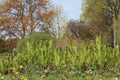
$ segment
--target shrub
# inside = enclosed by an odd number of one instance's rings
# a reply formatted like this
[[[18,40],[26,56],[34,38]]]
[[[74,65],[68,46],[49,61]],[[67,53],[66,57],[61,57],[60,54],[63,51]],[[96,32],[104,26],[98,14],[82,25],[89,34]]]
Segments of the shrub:
[[[33,34],[25,38],[18,41],[17,49],[18,51],[22,51],[24,46],[25,48],[26,46],[26,44],[27,42],[32,43],[32,47],[33,45],[35,49],[36,47],[36,46],[40,41],[44,41],[42,42],[47,41],[54,40],[54,39],[51,34],[48,34],[44,32],[34,32]]]
[[[3,53],[7,51],[5,48],[5,41],[4,40],[0,40],[0,53]]]

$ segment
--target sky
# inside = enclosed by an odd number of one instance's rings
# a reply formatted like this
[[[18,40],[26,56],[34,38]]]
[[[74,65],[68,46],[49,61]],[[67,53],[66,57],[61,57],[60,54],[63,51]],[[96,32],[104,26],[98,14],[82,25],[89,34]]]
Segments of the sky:
[[[64,10],[63,10],[65,14],[66,15],[68,16],[65,16],[69,18],[67,19],[71,19],[78,20],[80,17],[80,15],[82,11],[82,2],[85,0],[51,0],[53,3],[54,4],[57,6],[62,6]],[[0,0],[1,1],[3,0]]]
[[[68,18],[76,20],[80,19],[80,15],[82,11],[82,4],[83,0],[52,0],[52,1],[56,6],[59,5],[57,6],[62,6],[64,10],[64,11],[66,14]]]

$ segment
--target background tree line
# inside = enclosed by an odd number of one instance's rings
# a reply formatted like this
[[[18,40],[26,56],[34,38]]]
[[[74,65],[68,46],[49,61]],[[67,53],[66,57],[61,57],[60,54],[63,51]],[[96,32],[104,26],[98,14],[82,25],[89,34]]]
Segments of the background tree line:
[[[79,37],[84,40],[88,39],[89,40],[93,39],[94,40],[96,36],[101,35],[102,37],[102,42],[105,44],[107,44],[113,47],[117,46],[115,45],[120,45],[120,40],[119,36],[120,30],[119,24],[120,20],[119,14],[120,16],[120,0],[84,0],[83,7],[83,12],[80,18],[80,21],[70,21],[68,24],[68,28],[69,32],[73,34],[74,36]]]
[[[82,41],[89,43],[90,41],[94,42],[95,38],[100,35],[102,36],[102,43],[105,44],[109,45],[113,47],[120,44],[120,36],[119,38],[120,29],[119,25],[120,19],[120,0],[84,0],[83,5],[83,11],[81,15],[80,16],[80,20],[72,20],[68,21],[65,15],[62,10],[64,8],[60,7],[55,7],[55,5],[51,2],[48,0],[4,0],[3,3],[0,4],[0,36],[2,40],[4,40],[9,39],[9,40],[13,39],[17,39],[19,40],[28,38],[31,35],[36,35],[35,31],[40,32],[45,32],[45,33],[40,33],[40,35],[44,36],[46,40],[46,33],[50,36],[50,39],[52,35],[52,37],[56,37],[56,40],[58,40],[58,43],[63,43],[68,42],[65,40],[70,40],[73,42],[79,43]],[[39,37],[41,36],[36,36]]]

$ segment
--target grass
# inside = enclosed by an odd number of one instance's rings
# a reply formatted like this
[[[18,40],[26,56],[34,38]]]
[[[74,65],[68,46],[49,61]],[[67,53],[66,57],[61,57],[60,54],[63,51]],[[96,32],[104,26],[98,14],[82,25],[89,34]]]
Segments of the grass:
[[[23,48],[22,52],[18,52],[16,53],[18,54],[14,55],[1,54],[0,59],[0,76],[1,80],[119,80],[120,76],[120,51],[119,53],[120,49],[118,48],[112,48],[108,46],[104,45],[101,44],[101,41],[99,36],[96,40],[96,44],[90,47],[88,45],[82,44],[81,45],[79,48],[75,46],[72,44],[69,45],[66,49],[62,50],[60,48],[56,48],[53,42],[54,41],[40,41],[38,45],[34,46],[33,45],[32,43],[28,42],[27,41],[27,46]],[[22,67],[22,68],[19,67],[23,66]]]

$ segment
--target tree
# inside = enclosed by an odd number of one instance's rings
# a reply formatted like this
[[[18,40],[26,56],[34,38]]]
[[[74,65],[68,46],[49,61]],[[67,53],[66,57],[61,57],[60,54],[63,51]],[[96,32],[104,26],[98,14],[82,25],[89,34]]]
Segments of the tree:
[[[117,21],[115,18],[113,22],[114,32],[114,40],[115,38],[114,42],[115,40],[114,45],[114,46],[119,45],[120,45],[120,35],[119,37],[120,31],[120,12],[119,15],[117,18]]]
[[[56,38],[62,38],[66,31],[65,32],[66,28],[68,19],[66,15],[64,13],[63,7],[61,6],[57,6],[56,8],[56,12],[57,14],[54,20],[55,25],[54,23],[54,27],[53,31],[54,29],[54,34]]]
[[[84,9],[82,10],[84,10],[82,15],[84,19],[86,19],[88,21],[93,22],[93,25],[95,22],[96,26],[99,26],[99,28],[104,28],[101,30],[105,30],[108,29],[109,31],[111,24],[112,26],[113,20],[113,18],[117,19],[118,15],[118,13],[120,10],[120,0],[85,0],[84,5]]]
[[[53,21],[54,17],[56,14],[54,8],[54,7],[50,2],[49,0],[4,0],[4,3],[0,4],[1,5],[0,8],[1,12],[0,17],[0,29],[2,33],[4,33],[5,38],[7,36],[8,38],[8,36],[13,38],[14,37],[19,39],[22,38],[26,37],[28,35],[32,34],[36,29],[40,29],[40,31],[49,32],[51,31],[49,30],[52,26]]]
[[[112,26],[114,18],[116,20],[118,20],[118,15],[120,11],[120,0],[85,0],[84,11],[82,15],[82,18],[91,24],[90,25],[90,26],[94,26],[97,27],[98,33],[98,34],[101,33],[102,35],[107,32],[111,33],[111,38],[113,42],[112,41],[112,45],[115,41],[114,40],[114,35],[115,37],[114,32],[114,27]]]
[[[72,37],[79,38],[82,40],[93,40],[95,36],[95,32],[94,28],[88,26],[85,21],[79,21],[81,22],[78,21],[70,20],[67,27],[67,33],[70,37],[71,34]],[[93,32],[93,30],[94,30],[94,31]]]

